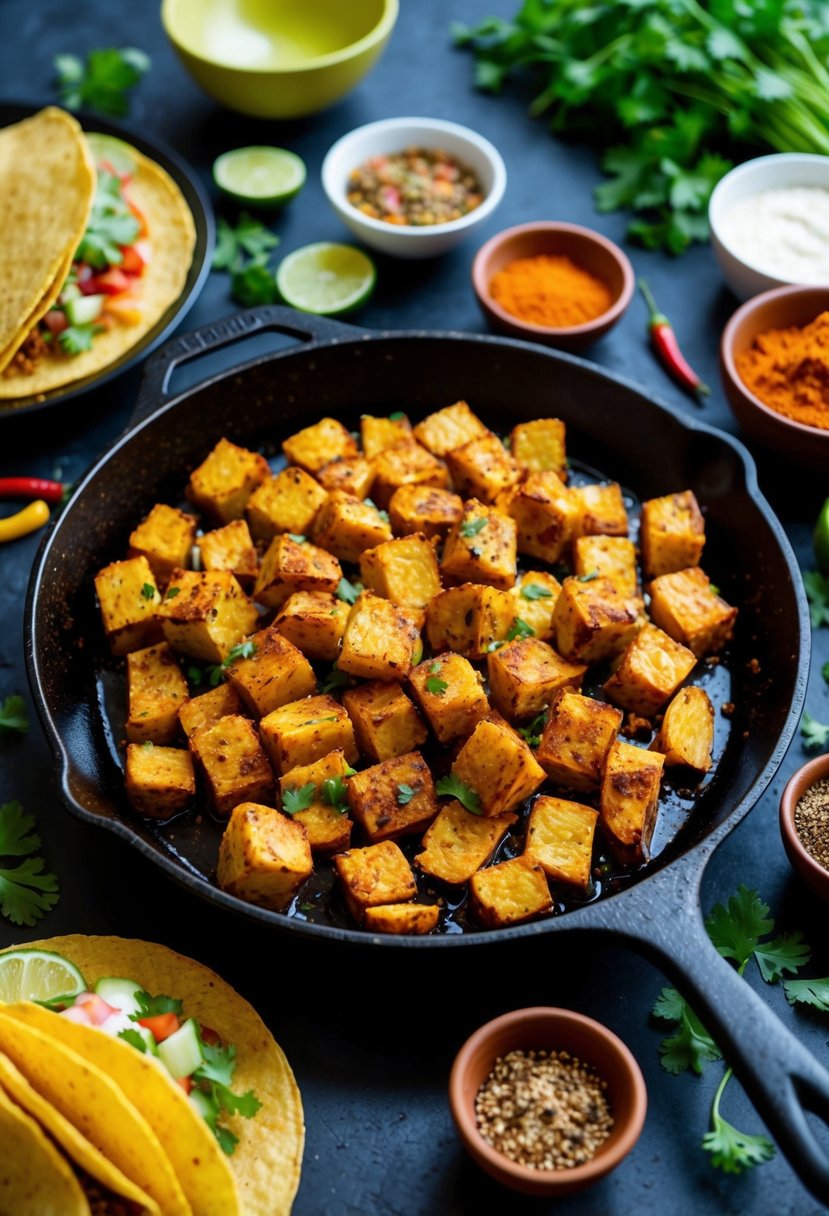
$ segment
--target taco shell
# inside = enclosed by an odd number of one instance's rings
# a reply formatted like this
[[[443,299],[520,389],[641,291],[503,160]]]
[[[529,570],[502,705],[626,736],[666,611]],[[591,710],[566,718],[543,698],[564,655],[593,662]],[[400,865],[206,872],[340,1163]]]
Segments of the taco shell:
[[[72,1170],[35,1120],[14,1104],[0,1088],[0,1216],[90,1216],[90,1210],[80,1185]]]
[[[304,1123],[300,1093],[285,1055],[251,1005],[210,969],[163,946],[122,938],[73,935],[29,943],[31,948],[55,951],[77,965],[91,989],[101,978],[117,976],[135,980],[153,994],[163,993],[183,1000],[184,1011],[237,1047],[234,1089],[242,1093],[252,1088],[262,1105],[255,1118],[232,1117],[227,1124],[240,1141],[230,1157],[224,1156],[210,1130],[172,1080],[129,1044],[28,1002],[0,1007],[0,1017],[51,1037],[113,1080],[134,1108],[141,1112],[164,1145],[195,1215],[288,1216],[299,1184],[304,1138]],[[228,1189],[227,1178],[235,1179],[235,1191]],[[0,1027],[0,1051],[4,1049]]]

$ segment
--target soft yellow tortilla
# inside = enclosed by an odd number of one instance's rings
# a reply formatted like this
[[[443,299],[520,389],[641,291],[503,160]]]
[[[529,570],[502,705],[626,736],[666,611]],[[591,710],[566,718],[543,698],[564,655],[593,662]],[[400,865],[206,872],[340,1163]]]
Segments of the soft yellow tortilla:
[[[90,1216],[90,1209],[80,1185],[71,1168],[34,1120],[12,1102],[0,1088],[0,1216]]]
[[[166,171],[131,147],[136,168],[128,188],[128,195],[145,217],[151,258],[139,281],[138,294],[142,315],[141,320],[133,325],[114,320],[110,329],[95,336],[91,349],[72,356],[63,354],[60,350],[47,352],[37,363],[31,375],[10,370],[0,377],[0,400],[10,401],[41,395],[101,371],[119,359],[151,329],[178,298],[184,288],[192,259],[196,236],[192,214],[178,186]],[[59,294],[62,279],[53,297],[38,315],[38,320]],[[73,253],[83,234],[82,229],[72,248]],[[30,323],[21,336],[21,342],[32,328]]]
[[[4,1096],[11,1099],[19,1108],[36,1121],[63,1150],[67,1157],[94,1179],[115,1194],[136,1204],[140,1211],[140,1216],[162,1216],[158,1205],[132,1183],[90,1142],[31,1086],[23,1075],[8,1058],[0,1053],[0,1103]]]
[[[236,1181],[239,1212],[244,1216],[288,1216],[299,1184],[304,1140],[304,1122],[300,1093],[286,1057],[252,1006],[212,970],[161,945],[122,938],[73,935],[28,943],[29,948],[55,951],[75,964],[91,988],[100,978],[116,976],[135,980],[154,995],[163,993],[183,1000],[185,1014],[216,1031],[223,1041],[237,1046],[237,1064],[232,1086],[237,1093],[253,1089],[263,1106],[251,1120],[236,1116],[226,1122],[239,1141],[234,1154],[225,1159]],[[50,1033],[108,1072],[151,1124],[158,1117],[175,1129],[160,1137],[197,1214],[193,1196],[193,1168],[175,1157],[178,1148],[191,1143],[192,1119],[206,1129],[178,1087],[159,1071],[164,1090],[144,1090],[139,1079],[148,1063],[140,1053],[127,1044],[92,1029],[82,1036],[74,1032],[87,1030],[36,1005],[0,1006],[0,1010],[24,1010],[27,1021],[48,1027]],[[157,1106],[154,1117],[148,1107]]]
[[[191,1210],[162,1145],[145,1120],[110,1078],[54,1037],[9,1015],[14,1006],[1,1006],[0,1011],[0,1052],[6,1054],[36,1091],[65,1117],[106,1157],[137,1186],[154,1200],[166,1216],[191,1216]]]
[[[54,107],[49,107],[30,118],[0,130],[0,372],[7,365],[24,339],[58,296],[73,253],[88,223],[96,185],[95,167],[80,125],[72,116]]]

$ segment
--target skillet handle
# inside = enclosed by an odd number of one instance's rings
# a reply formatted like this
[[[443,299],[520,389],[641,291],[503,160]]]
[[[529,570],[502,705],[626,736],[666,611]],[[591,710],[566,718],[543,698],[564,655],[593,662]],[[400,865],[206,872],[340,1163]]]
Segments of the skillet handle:
[[[173,371],[179,366],[259,333],[273,332],[297,338],[302,343],[337,341],[342,338],[353,338],[358,331],[350,325],[276,305],[268,305],[239,313],[204,326],[197,330],[177,337],[164,345],[147,360],[134,410],[129,423],[128,430],[152,415],[172,398],[168,385]]]
[[[682,873],[682,858],[605,906],[615,910],[613,929],[658,965],[684,995],[718,1045],[795,1172],[821,1202],[829,1204],[829,1157],[806,1120],[807,1111],[829,1125],[829,1074],[710,942],[697,899],[700,874]]]

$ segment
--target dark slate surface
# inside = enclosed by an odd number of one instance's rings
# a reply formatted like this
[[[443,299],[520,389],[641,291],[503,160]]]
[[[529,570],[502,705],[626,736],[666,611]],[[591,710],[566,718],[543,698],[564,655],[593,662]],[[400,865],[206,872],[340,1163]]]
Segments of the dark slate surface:
[[[257,1005],[288,1053],[302,1088],[308,1127],[304,1174],[295,1209],[298,1216],[466,1216],[486,1211],[591,1216],[654,1212],[718,1216],[750,1212],[808,1216],[821,1210],[780,1156],[746,1177],[726,1177],[712,1170],[699,1146],[720,1068],[713,1066],[703,1078],[669,1076],[659,1067],[657,1031],[647,1015],[664,979],[650,964],[598,936],[575,944],[566,938],[461,955],[384,952],[381,969],[369,953],[324,950],[263,933],[197,904],[113,839],[90,833],[63,812],[51,780],[51,759],[36,724],[28,740],[3,749],[0,794],[39,814],[48,862],[61,873],[62,903],[37,931],[22,932],[0,922],[0,946],[58,932],[117,933],[164,941],[213,965]],[[375,71],[352,96],[323,116],[285,124],[257,122],[223,112],[201,94],[180,69],[160,30],[157,3],[116,5],[97,0],[4,0],[0,6],[0,79],[4,96],[39,104],[53,99],[49,69],[53,53],[132,43],[151,53],[154,68],[132,104],[132,123],[146,135],[160,134],[188,157],[207,182],[213,157],[229,147],[262,142],[291,146],[307,160],[310,181],[301,197],[277,223],[285,253],[311,240],[347,238],[324,202],[317,174],[324,151],[342,132],[381,116],[424,113],[467,122],[491,138],[504,153],[511,179],[505,201],[480,238],[512,223],[547,217],[585,222],[622,240],[624,218],[594,214],[590,192],[598,177],[594,154],[580,146],[564,147],[526,118],[522,97],[487,98],[472,91],[469,59],[449,48],[447,22],[513,12],[513,0],[406,0],[392,43]],[[512,1007],[561,1003],[595,1016],[621,1034],[640,1060],[650,1092],[650,1115],[637,1149],[611,1177],[591,1191],[556,1204],[524,1200],[493,1185],[466,1159],[453,1132],[444,1093],[452,1057],[467,1034],[483,1021]],[[781,846],[776,821],[779,794],[788,776],[805,759],[796,740],[780,773],[757,808],[718,850],[704,881],[705,908],[744,882],[760,890],[784,928],[801,927],[815,946],[825,941],[826,911],[794,881]],[[132,373],[79,406],[0,428],[0,473],[56,474],[71,482],[128,420],[139,378]],[[677,261],[631,249],[636,271],[648,274],[662,307],[672,314],[690,359],[716,388],[704,417],[734,430],[719,384],[716,362],[719,331],[734,305],[706,247]],[[484,329],[468,280],[477,239],[439,261],[411,264],[381,261],[377,294],[359,318],[369,328]],[[22,662],[22,606],[37,537],[0,549],[0,696],[26,688]],[[827,487],[771,455],[761,459],[761,484],[781,517],[805,569],[811,565],[810,527]],[[657,367],[644,340],[644,312],[638,300],[618,327],[589,356],[684,409],[694,409]],[[817,1055],[827,1061],[829,1021],[788,1009],[781,990],[765,988],[754,971],[748,981]],[[233,312],[225,276],[213,275],[187,323],[192,327]],[[824,720],[829,713],[829,694],[819,672],[829,653],[829,630],[816,639],[808,707]],[[762,1125],[738,1087],[731,1083],[725,1113],[742,1129],[759,1132]],[[815,953],[813,975],[829,972],[825,946]]]

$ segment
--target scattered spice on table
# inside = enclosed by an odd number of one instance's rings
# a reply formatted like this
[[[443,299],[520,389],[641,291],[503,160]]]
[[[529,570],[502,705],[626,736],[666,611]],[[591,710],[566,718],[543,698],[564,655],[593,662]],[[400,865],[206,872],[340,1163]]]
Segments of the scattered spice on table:
[[[444,150],[413,147],[398,153],[374,156],[350,173],[347,194],[348,201],[367,216],[395,225],[427,226],[451,222],[473,211],[483,200],[483,190],[475,173]]]
[[[746,387],[768,407],[781,415],[808,426],[829,430],[829,311],[822,313],[808,325],[766,331],[756,336],[751,348],[736,357],[737,370]]]
[[[556,1052],[515,1050],[497,1060],[491,1073],[479,1090],[475,1104],[478,1128],[484,1140],[496,1150],[517,1163],[530,1168],[544,1170],[571,1169],[592,1159],[612,1130],[613,1122],[606,1096],[606,1084],[591,1067],[565,1051]]]
[[[568,328],[592,321],[607,311],[613,303],[613,297],[608,284],[566,256],[541,254],[514,260],[496,273],[490,281],[490,293],[494,301],[507,312],[523,321],[554,328]]]
[[[794,817],[794,826],[800,841],[817,863],[829,871],[829,778],[825,778],[810,786],[803,794],[796,805]]]

